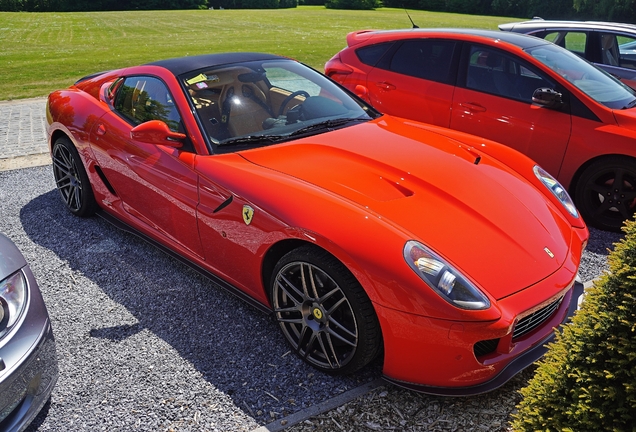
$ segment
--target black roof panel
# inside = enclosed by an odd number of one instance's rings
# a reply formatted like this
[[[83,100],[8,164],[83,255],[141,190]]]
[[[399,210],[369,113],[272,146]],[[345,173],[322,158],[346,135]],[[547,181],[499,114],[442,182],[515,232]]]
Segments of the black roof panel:
[[[263,60],[284,59],[285,57],[270,54],[247,52],[237,52],[235,53],[207,54],[207,55],[192,56],[169,59],[152,62],[147,64],[163,67],[171,72],[176,76],[192,71],[207,67],[211,67],[226,64]]]

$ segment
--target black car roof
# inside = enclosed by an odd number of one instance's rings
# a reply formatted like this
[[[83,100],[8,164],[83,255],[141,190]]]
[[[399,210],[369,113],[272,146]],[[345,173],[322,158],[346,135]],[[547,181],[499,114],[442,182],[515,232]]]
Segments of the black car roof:
[[[172,72],[176,77],[184,73],[204,68],[234,63],[244,62],[265,60],[284,59],[285,57],[270,54],[249,52],[238,52],[236,53],[231,53],[211,54],[176,58],[157,61],[148,64],[162,67]]]
[[[403,35],[406,32],[412,32],[414,36],[416,36],[427,33],[439,33],[460,34],[475,35],[490,39],[503,41],[517,46],[523,49],[549,43],[542,39],[517,33],[505,32],[492,30],[461,28],[428,28],[424,29],[420,28],[403,30],[393,30],[379,31],[376,33],[398,32]]]

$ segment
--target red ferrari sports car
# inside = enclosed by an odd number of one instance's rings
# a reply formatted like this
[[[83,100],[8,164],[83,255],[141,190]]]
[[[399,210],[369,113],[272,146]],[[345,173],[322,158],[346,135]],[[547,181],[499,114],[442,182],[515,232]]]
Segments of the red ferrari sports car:
[[[333,57],[325,66],[325,73],[356,93],[384,113],[451,128],[491,139],[516,149],[532,158],[567,187],[586,222],[602,229],[619,231],[625,219],[633,218],[636,208],[636,91],[567,50],[544,40],[519,34],[471,29],[407,29],[391,31],[358,31],[347,35],[347,47]]]
[[[78,217],[96,213],[162,247],[262,310],[273,313],[295,353],[319,370],[334,374],[357,371],[381,354],[385,378],[412,389],[441,394],[473,394],[494,389],[541,356],[554,331],[575,309],[582,284],[576,282],[577,269],[589,232],[565,191],[555,179],[528,158],[507,147],[455,131],[382,115],[319,73],[295,61],[272,55],[252,53],[231,53],[173,59],[92,75],[48,96],[48,131],[56,184],[65,205]]]

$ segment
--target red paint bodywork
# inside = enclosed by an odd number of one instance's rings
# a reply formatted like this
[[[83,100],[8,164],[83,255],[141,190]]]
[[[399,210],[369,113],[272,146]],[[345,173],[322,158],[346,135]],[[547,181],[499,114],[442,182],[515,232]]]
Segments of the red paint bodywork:
[[[267,288],[275,262],[289,249],[308,242],[326,250],[342,262],[360,282],[371,300],[381,323],[384,345],[384,376],[403,385],[445,393],[437,387],[468,394],[489,383],[524,352],[540,347],[569,313],[578,266],[589,233],[582,220],[571,216],[533,174],[534,161],[497,143],[447,129],[386,116],[365,123],[280,144],[225,154],[210,154],[181,87],[171,72],[156,66],[141,66],[105,73],[48,96],[49,142],[66,135],[79,151],[101,210],[203,269],[223,279],[262,306],[271,309]],[[106,92],[119,76],[148,75],[158,77],[169,87],[195,149],[191,153],[175,147],[134,142],[130,138],[131,125],[115,114]],[[469,278],[490,300],[491,308],[474,311],[458,309],[441,298],[410,269],[402,254],[406,242],[413,239],[428,245]],[[550,321],[513,344],[510,335],[516,321],[565,294],[565,298]],[[502,338],[495,352],[478,360],[472,351],[475,341]],[[254,218],[248,226],[241,217],[244,204],[254,208]],[[547,247],[555,255],[552,259],[543,249]]]
[[[409,29],[390,31],[378,31],[364,30],[348,34],[346,47],[325,64],[325,73],[369,102],[381,112],[453,129],[481,136],[509,146],[529,156],[559,180],[572,194],[579,176],[586,167],[598,160],[611,155],[623,155],[636,165],[636,108],[621,110],[611,109],[593,100],[561,76],[528,54],[519,46],[505,41],[507,34],[488,36],[466,29],[461,30]],[[581,101],[598,120],[591,119],[461,87],[407,76],[367,65],[361,62],[354,51],[359,48],[384,42],[414,39],[433,38],[474,43],[504,51],[535,66]]]

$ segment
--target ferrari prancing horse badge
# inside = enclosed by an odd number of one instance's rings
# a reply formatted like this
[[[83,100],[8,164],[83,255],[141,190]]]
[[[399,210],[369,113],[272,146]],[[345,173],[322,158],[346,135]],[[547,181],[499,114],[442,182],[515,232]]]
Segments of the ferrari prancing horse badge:
[[[254,209],[248,205],[244,205],[242,215],[243,215],[243,219],[246,225],[250,224],[253,218],[254,213]]]

